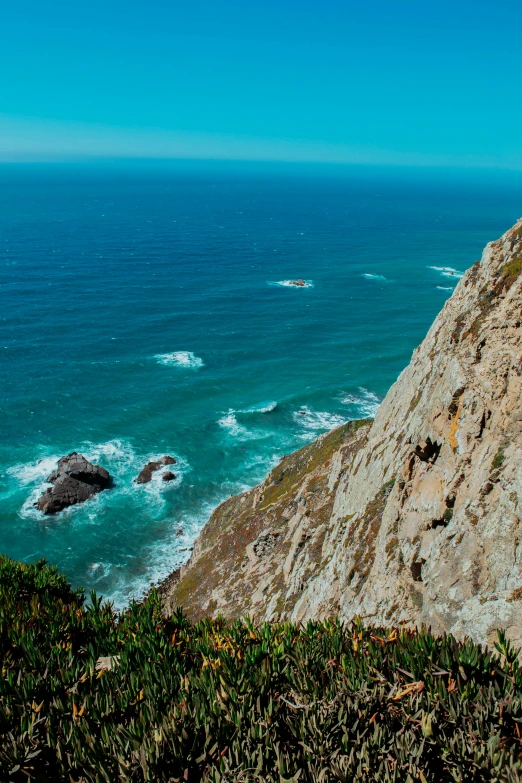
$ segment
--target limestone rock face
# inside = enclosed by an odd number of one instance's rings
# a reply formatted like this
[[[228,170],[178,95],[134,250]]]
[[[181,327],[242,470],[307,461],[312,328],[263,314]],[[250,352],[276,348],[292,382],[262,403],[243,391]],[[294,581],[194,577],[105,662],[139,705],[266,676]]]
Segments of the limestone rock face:
[[[164,596],[167,610],[181,603],[192,616],[222,613],[229,618],[248,613],[258,620],[282,618],[299,621],[337,613],[347,621],[356,614],[375,623],[411,622],[491,644],[497,628],[505,628],[514,642],[522,646],[522,219],[499,240],[487,245],[481,261],[468,270],[381,405],[373,423],[350,423],[287,458],[294,466],[287,476],[284,460],[260,487],[220,505],[197,541],[193,555]]]
[[[74,452],[69,455],[63,457],[59,460],[57,470],[50,474],[47,481],[55,485],[46,490],[36,505],[45,514],[52,514],[60,511],[72,505],[85,501],[101,491],[110,487],[112,482],[109,472],[102,467],[89,462],[83,455]]]

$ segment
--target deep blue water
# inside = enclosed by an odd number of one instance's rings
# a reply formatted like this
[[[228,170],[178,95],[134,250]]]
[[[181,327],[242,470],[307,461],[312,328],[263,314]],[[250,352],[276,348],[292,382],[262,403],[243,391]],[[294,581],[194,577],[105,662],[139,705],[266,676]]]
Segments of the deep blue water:
[[[120,604],[180,563],[212,507],[225,497],[259,481],[280,457],[348,418],[368,416],[402,370],[464,270],[479,258],[483,245],[506,230],[522,214],[522,176],[463,172],[406,172],[396,169],[178,164],[0,166],[0,330],[1,336],[0,551],[27,561],[44,556],[65,570],[75,585],[94,587]],[[59,456],[77,449],[111,470],[116,488],[50,519],[31,506]],[[176,482],[137,486],[132,480],[152,455],[174,454]],[[300,276],[312,284],[297,290],[278,283]]]

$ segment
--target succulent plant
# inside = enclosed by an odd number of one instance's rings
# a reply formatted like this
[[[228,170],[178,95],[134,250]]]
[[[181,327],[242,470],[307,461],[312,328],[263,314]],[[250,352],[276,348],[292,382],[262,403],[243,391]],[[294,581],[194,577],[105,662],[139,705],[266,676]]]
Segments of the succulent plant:
[[[345,626],[335,619],[298,626],[288,623],[255,625],[248,619],[227,624],[222,618],[191,624],[180,610],[166,619],[156,592],[120,613],[95,595],[72,589],[58,571],[43,561],[27,566],[0,556],[0,780],[97,783],[128,781],[231,783],[241,781],[272,783],[323,783],[363,781],[370,783],[504,781],[514,783],[522,778],[522,675],[518,653],[501,632],[494,651],[448,636],[436,636],[423,629],[365,627],[358,619]]]

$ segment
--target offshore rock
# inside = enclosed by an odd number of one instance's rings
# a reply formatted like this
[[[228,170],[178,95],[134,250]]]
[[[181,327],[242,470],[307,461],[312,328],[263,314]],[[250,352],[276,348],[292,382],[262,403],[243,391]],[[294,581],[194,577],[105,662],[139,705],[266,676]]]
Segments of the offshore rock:
[[[176,463],[176,460],[172,457],[168,455],[164,455],[160,460],[154,461],[150,461],[140,472],[136,479],[136,483],[140,484],[149,483],[152,479],[152,474],[160,468],[167,465],[172,465]]]
[[[94,465],[82,455],[74,452],[59,459],[57,470],[50,474],[47,481],[55,485],[46,490],[35,506],[45,514],[53,514],[78,503],[83,502],[101,491],[110,487],[112,482],[109,472],[101,466]]]
[[[180,603],[192,618],[221,614],[228,618],[249,614],[257,621],[281,619],[300,621],[337,614],[346,622],[357,615],[374,624],[411,623],[492,645],[498,628],[504,628],[518,647],[522,641],[522,219],[500,239],[487,245],[482,257],[462,278],[423,341],[381,405],[373,422],[346,425],[283,460],[262,485],[218,506],[196,542],[192,557],[163,591],[167,613]]]

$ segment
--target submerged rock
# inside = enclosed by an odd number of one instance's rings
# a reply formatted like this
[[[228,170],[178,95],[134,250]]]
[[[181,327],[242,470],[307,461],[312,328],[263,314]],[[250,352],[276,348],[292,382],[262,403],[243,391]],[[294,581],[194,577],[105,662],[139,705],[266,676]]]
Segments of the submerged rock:
[[[140,484],[149,483],[152,479],[152,474],[160,468],[164,466],[176,464],[176,460],[170,455],[164,455],[157,461],[150,461],[140,472],[136,479],[136,483]]]
[[[113,482],[108,471],[102,467],[91,463],[82,455],[74,452],[59,459],[57,469],[48,476],[47,481],[55,485],[46,490],[35,505],[45,514],[53,514],[78,503],[83,502],[101,491],[110,487]]]

